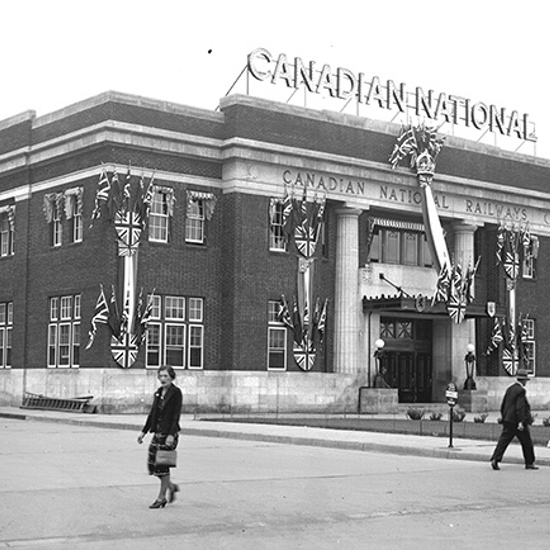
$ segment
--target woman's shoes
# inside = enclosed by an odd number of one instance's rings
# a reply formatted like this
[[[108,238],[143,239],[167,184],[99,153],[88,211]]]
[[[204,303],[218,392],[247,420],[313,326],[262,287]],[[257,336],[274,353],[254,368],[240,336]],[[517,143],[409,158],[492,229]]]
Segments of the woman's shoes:
[[[169,488],[168,501],[168,503],[173,503],[176,499],[176,495],[175,493],[179,492],[179,486],[176,484],[171,484]]]
[[[167,499],[159,500],[158,499],[149,506],[150,509],[164,508],[167,502]]]

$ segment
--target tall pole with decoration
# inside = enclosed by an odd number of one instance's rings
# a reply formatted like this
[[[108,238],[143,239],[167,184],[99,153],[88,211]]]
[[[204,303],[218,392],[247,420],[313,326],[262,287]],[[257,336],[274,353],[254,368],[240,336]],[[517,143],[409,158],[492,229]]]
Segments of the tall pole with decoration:
[[[301,200],[295,197],[294,189],[290,194],[285,186],[285,194],[282,201],[283,209],[283,229],[289,241],[293,242],[298,253],[297,278],[297,292],[291,314],[286,297],[282,294],[280,306],[279,319],[293,331],[293,356],[298,366],[305,371],[310,371],[314,366],[319,344],[323,341],[326,322],[328,299],[322,303],[318,297],[315,301],[313,296],[314,288],[315,256],[322,228],[326,199],[315,197],[312,202],[308,202],[306,186],[303,190]]]
[[[152,308],[153,294],[145,307],[142,298],[142,292],[137,293],[137,273],[139,244],[147,224],[153,193],[153,176],[146,187],[143,175],[137,186],[132,186],[131,168],[129,166],[124,183],[120,182],[116,168],[110,178],[103,167],[99,180],[94,211],[92,215],[92,225],[103,215],[113,222],[117,241],[117,252],[119,260],[119,268],[122,272],[122,286],[118,298],[113,284],[109,302],[101,288],[91,326],[87,350],[93,345],[98,324],[107,324],[111,331],[111,352],[114,359],[121,367],[128,368],[133,365],[145,336],[147,324]],[[117,307],[120,302],[122,308]]]

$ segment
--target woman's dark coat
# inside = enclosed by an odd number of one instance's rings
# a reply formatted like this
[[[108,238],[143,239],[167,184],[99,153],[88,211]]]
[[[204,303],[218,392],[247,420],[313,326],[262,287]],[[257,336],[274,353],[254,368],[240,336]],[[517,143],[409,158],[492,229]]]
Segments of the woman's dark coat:
[[[180,429],[179,420],[181,411],[182,399],[182,394],[180,389],[171,383],[164,398],[164,406],[161,410],[159,406],[161,400],[162,390],[160,387],[154,394],[154,401],[142,431],[144,434],[150,431],[161,434],[174,435],[178,433]]]

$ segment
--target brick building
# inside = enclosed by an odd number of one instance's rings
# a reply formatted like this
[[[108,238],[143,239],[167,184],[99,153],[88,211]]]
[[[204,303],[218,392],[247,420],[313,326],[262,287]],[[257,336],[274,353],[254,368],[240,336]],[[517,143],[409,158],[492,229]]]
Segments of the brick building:
[[[186,411],[357,411],[360,387],[373,387],[378,364],[373,356],[378,338],[386,342],[381,365],[400,402],[442,402],[448,381],[464,384],[466,345],[475,345],[475,406],[496,408],[516,364],[491,337],[496,323],[510,308],[506,277],[495,261],[502,227],[526,240],[515,286],[514,309],[524,328],[521,358],[535,374],[529,391],[534,406],[547,407],[550,384],[550,343],[542,337],[550,328],[544,295],[550,289],[547,244],[550,233],[550,162],[448,136],[438,157],[433,190],[450,253],[465,269],[481,257],[475,279],[475,299],[467,305],[463,322],[454,322],[444,304],[431,303],[439,279],[427,246],[416,174],[408,168],[388,164],[400,127],[349,115],[317,111],[238,95],[225,97],[216,112],[110,92],[44,116],[28,112],[0,122],[0,404],[19,405],[24,391],[60,397],[91,395],[103,411],[143,411],[155,386],[156,366],[166,363],[176,366]],[[92,221],[100,180],[104,174],[136,189],[152,187],[152,202],[133,268],[135,309],[142,289],[142,303],[151,305],[147,334],[127,369],[113,355],[110,324],[98,323],[93,345],[86,347],[101,287],[108,302],[116,294],[122,310],[120,290],[126,284],[113,221],[106,214]],[[315,246],[304,253],[293,230],[288,231],[286,205],[315,209]],[[301,319],[300,330],[310,335],[310,348],[296,349],[296,311]]]

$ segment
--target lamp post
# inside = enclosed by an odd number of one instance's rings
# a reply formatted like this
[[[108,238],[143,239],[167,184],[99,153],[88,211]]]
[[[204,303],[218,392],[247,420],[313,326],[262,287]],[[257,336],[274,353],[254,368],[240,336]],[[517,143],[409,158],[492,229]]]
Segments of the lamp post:
[[[464,359],[465,363],[466,373],[466,379],[464,385],[464,390],[476,390],[476,384],[473,378],[473,374],[474,366],[476,359],[474,352],[475,348],[473,344],[469,343],[467,346],[467,352]]]
[[[381,368],[381,361],[385,354],[384,348],[385,344],[384,340],[380,339],[375,340],[375,345],[376,349],[374,353],[374,357],[376,361],[377,365],[377,373],[374,380],[374,388],[388,388],[390,387],[385,380],[383,375],[383,371]]]

